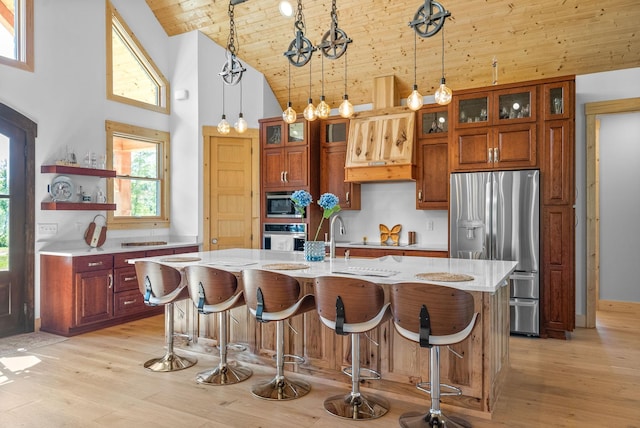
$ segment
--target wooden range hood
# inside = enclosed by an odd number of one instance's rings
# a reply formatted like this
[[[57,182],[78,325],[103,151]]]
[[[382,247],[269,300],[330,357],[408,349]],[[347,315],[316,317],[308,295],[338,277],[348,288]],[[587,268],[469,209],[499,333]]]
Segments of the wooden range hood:
[[[416,180],[416,167],[414,157],[415,127],[415,112],[406,107],[395,107],[399,102],[399,97],[395,94],[395,76],[385,76],[374,79],[374,110],[354,114],[350,121],[345,166],[345,182],[407,181]]]

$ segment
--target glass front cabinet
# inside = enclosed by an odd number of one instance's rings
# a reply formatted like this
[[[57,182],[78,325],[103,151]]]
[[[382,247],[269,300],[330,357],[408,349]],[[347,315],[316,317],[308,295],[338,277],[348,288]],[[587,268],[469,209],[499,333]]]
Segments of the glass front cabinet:
[[[450,107],[432,104],[424,107],[418,111],[417,121],[418,131],[416,148],[417,150],[416,209],[448,209],[449,189],[448,147],[450,123]]]

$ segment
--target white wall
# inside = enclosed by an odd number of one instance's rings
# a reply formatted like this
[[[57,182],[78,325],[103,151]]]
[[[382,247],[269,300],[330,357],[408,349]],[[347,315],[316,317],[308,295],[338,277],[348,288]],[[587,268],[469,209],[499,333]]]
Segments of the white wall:
[[[58,234],[54,236],[39,236],[36,230],[35,317],[40,315],[39,249],[52,242],[63,240],[77,242],[80,247],[85,245],[82,239],[85,228],[99,211],[41,211],[38,203],[47,198],[47,186],[54,176],[39,173],[39,166],[60,158],[68,145],[81,157],[88,151],[104,153],[106,149],[105,119],[171,132],[172,204],[170,230],[108,231],[107,240],[116,240],[134,236],[173,235],[197,237],[202,235],[201,179],[202,175],[202,125],[217,125],[222,113],[219,72],[225,59],[223,49],[197,31],[169,39],[144,0],[111,0],[113,4],[166,78],[170,80],[172,115],[166,115],[106,100],[106,82],[105,1],[67,0],[34,0],[35,32],[35,71],[27,72],[0,64],[0,101],[37,122],[35,196],[36,204],[35,223],[54,223],[58,225]],[[278,105],[263,76],[248,66],[243,79],[245,95],[244,114],[251,128],[258,128],[258,119],[264,116],[264,106]],[[96,178],[74,176],[75,183],[91,190],[96,186]],[[226,112],[231,122],[236,121],[239,104],[230,98]],[[189,89],[189,100],[179,101],[172,98],[174,89]],[[105,182],[102,178],[97,183],[104,187]]]
[[[576,120],[575,132],[576,154],[576,219],[577,223],[576,238],[576,315],[586,315],[586,178],[586,123],[584,113],[584,104],[592,102],[640,97],[640,68],[617,70],[617,71],[576,76]]]
[[[640,170],[637,165],[640,158],[640,112],[636,113],[614,114],[600,116],[601,123],[599,136],[600,148],[600,280],[600,299],[631,302],[640,302],[640,290],[637,277],[637,267],[640,251],[640,189]]]

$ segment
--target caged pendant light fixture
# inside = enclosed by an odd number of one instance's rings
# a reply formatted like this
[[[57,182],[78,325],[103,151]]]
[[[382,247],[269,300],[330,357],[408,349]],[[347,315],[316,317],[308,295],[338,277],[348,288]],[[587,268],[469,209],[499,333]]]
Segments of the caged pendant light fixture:
[[[225,85],[234,86],[241,82],[243,74],[246,70],[240,61],[236,57],[237,49],[235,39],[234,5],[239,2],[230,0],[228,10],[228,15],[230,19],[230,27],[226,55],[227,60],[223,66],[222,71],[218,73],[221,77],[223,82],[222,98],[223,106],[223,112],[221,120],[217,127],[218,133],[225,135],[230,133],[230,125],[226,118],[225,111]],[[237,132],[241,133],[246,131],[247,127],[247,121],[243,118],[242,107],[242,86],[239,94],[241,95],[240,104],[240,111],[238,120],[234,126]]]

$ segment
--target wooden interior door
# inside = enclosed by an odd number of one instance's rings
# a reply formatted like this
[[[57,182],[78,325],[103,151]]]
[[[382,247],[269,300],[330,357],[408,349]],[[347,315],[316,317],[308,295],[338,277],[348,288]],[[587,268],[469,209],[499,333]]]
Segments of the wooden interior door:
[[[252,248],[253,228],[253,206],[252,193],[253,175],[252,148],[254,139],[251,134],[230,134],[223,137],[216,132],[209,134],[205,133],[205,180],[204,184],[205,194],[205,233],[203,249],[215,250],[229,248]]]

